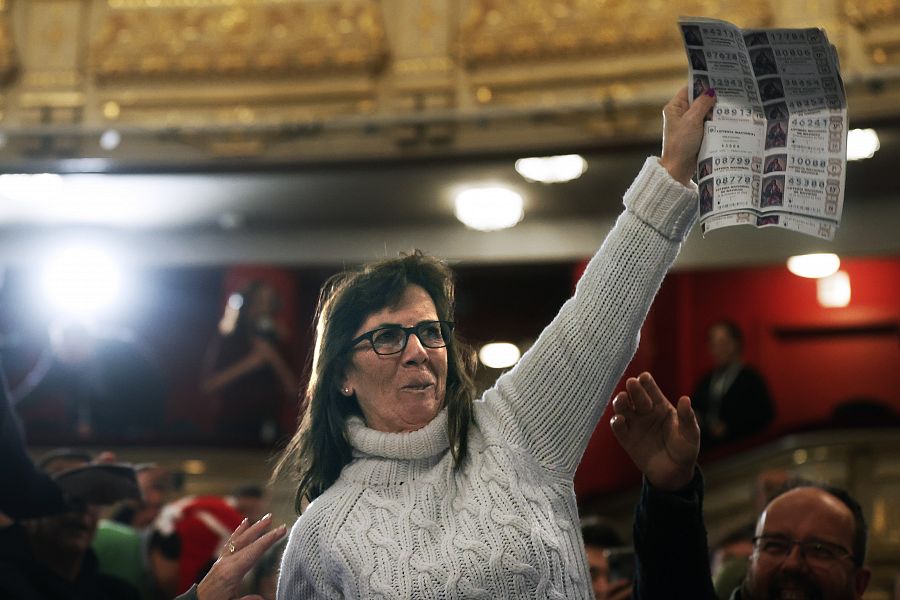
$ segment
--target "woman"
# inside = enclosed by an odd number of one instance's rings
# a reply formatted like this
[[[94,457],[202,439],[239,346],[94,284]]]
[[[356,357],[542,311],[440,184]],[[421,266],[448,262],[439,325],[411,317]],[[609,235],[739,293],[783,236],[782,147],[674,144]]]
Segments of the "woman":
[[[229,299],[219,327],[219,333],[207,353],[201,385],[203,393],[217,393],[219,398],[217,433],[228,435],[233,440],[248,442],[270,442],[276,437],[278,412],[282,399],[295,394],[298,380],[279,348],[280,337],[275,316],[278,309],[278,299],[274,289],[261,281],[254,281]]]
[[[579,530],[573,474],[617,381],[636,348],[638,331],[662,279],[696,217],[697,187],[690,183],[703,133],[703,119],[714,104],[714,94],[702,96],[689,108],[686,87],[666,105],[662,158],[650,158],[625,196],[626,209],[586,270],[574,295],[515,367],[474,403],[466,350],[453,339],[453,289],[449,270],[437,260],[416,254],[338,276],[326,285],[320,301],[311,376],[302,426],[284,454],[278,470],[292,469],[298,478],[297,508],[305,497],[313,500],[293,527],[283,559],[277,598],[591,598],[591,583]]]

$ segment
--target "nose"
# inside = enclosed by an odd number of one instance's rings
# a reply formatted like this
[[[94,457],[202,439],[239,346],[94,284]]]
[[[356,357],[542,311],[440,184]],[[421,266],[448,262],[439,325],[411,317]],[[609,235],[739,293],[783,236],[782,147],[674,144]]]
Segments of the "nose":
[[[782,562],[782,568],[801,570],[805,570],[806,566],[806,562],[800,544],[794,544],[791,549]]]
[[[428,353],[418,336],[414,333],[410,333],[407,338],[407,343],[402,355],[403,363],[413,365],[424,363],[428,357]]]

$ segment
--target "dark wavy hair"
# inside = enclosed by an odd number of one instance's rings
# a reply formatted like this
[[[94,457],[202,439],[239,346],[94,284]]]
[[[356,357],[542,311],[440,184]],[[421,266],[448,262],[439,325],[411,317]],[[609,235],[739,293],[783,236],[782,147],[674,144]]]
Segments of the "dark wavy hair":
[[[439,260],[417,251],[413,254],[372,264],[360,270],[346,271],[332,277],[324,284],[320,294],[316,315],[314,348],[309,369],[309,381],[302,399],[298,430],[278,459],[273,478],[289,475],[299,483],[295,498],[295,509],[299,514],[303,497],[314,500],[336,481],[343,467],[351,461],[352,452],[345,423],[349,415],[362,415],[356,399],[341,396],[340,383],[351,360],[348,346],[358,329],[368,316],[386,307],[397,306],[408,286],[417,284],[428,293],[435,305],[438,320],[454,320],[454,279],[451,269]],[[474,352],[456,336],[452,336],[447,345],[448,372],[444,403],[448,411],[448,433],[450,450],[456,467],[464,463],[467,453],[468,429],[472,420],[474,388]]]

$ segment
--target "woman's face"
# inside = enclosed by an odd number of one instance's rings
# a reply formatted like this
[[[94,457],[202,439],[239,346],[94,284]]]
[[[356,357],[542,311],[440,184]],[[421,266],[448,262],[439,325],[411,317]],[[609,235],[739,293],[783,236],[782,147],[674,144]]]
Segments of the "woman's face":
[[[409,336],[405,349],[399,353],[391,355],[377,355],[368,341],[361,341],[352,351],[352,359],[342,382],[341,391],[345,396],[355,395],[369,428],[386,432],[406,432],[418,430],[431,421],[443,407],[447,374],[447,348],[425,348],[415,334]],[[387,325],[413,326],[424,321],[438,320],[435,305],[426,291],[418,285],[409,285],[397,305],[385,308],[368,316],[356,332],[354,337]]]

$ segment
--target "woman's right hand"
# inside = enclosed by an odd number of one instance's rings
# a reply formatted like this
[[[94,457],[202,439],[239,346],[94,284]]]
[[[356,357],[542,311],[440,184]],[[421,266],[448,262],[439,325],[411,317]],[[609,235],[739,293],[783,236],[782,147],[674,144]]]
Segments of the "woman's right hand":
[[[711,88],[704,94],[694,99],[693,104],[689,104],[687,86],[685,86],[667,103],[663,110],[663,144],[660,165],[667,169],[671,176],[684,185],[688,185],[696,170],[697,159],[704,132],[704,119],[716,103],[715,91]]]
[[[231,600],[237,597],[243,579],[267,550],[286,534],[286,526],[282,525],[271,531],[267,531],[272,521],[270,513],[251,526],[246,518],[234,532],[225,545],[218,559],[197,587],[197,600]],[[262,600],[261,596],[245,596],[240,600]]]

